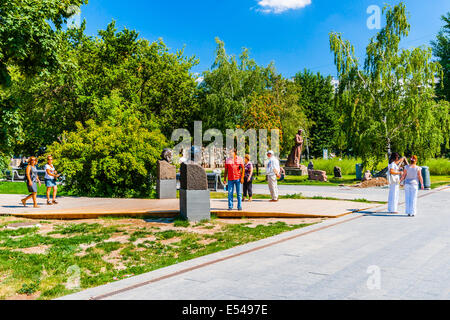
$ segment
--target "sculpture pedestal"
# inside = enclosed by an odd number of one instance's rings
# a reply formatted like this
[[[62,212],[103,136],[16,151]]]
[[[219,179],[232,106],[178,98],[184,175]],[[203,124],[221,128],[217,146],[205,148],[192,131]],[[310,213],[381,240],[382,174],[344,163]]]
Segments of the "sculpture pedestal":
[[[284,167],[286,175],[299,176],[304,176],[308,175],[308,171],[306,166],[302,165],[298,166],[300,167]]]
[[[190,190],[180,189],[180,212],[181,216],[189,221],[200,221],[205,219],[210,220],[211,217],[210,212],[210,194],[209,190]]]
[[[156,187],[157,195],[158,199],[176,199],[177,197],[177,184],[176,179],[160,180],[158,178]]]

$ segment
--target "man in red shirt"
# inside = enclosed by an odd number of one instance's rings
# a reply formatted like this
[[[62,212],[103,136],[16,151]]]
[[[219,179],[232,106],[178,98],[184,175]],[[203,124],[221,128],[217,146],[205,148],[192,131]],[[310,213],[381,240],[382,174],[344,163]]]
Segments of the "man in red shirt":
[[[244,181],[244,164],[243,159],[236,154],[236,149],[232,149],[230,153],[230,157],[226,159],[225,167],[224,180],[228,187],[228,210],[233,210],[233,199],[234,187],[236,187],[237,201],[238,210],[242,210],[241,200],[241,185]],[[228,184],[226,183],[228,178]]]

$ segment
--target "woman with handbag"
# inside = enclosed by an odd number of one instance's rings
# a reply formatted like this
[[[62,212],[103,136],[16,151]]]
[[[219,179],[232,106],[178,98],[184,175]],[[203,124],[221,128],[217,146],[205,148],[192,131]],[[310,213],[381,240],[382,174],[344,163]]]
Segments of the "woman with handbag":
[[[391,154],[389,161],[388,170],[387,174],[389,182],[389,189],[388,208],[388,212],[393,213],[398,213],[399,190],[400,178],[401,173],[399,166],[400,162],[403,160],[397,152]]]
[[[416,165],[418,160],[417,155],[413,155],[410,160],[411,164],[406,166],[401,178],[399,182],[405,181],[405,213],[409,216],[415,216],[416,212],[417,199],[417,195],[420,181],[422,191],[424,188],[423,179],[421,174],[422,168]]]

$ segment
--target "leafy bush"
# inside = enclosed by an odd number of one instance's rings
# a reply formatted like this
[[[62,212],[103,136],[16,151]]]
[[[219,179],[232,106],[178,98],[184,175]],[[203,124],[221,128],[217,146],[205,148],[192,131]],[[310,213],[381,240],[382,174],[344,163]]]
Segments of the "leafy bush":
[[[77,122],[77,130],[69,133],[64,132],[61,142],[56,142],[49,146],[47,154],[53,154],[56,169],[64,174],[66,181],[65,187],[70,193],[78,195],[113,197],[148,197],[152,193],[154,182],[151,178],[161,151],[166,145],[166,139],[161,133],[157,124],[151,119],[146,121],[146,127],[142,126],[140,121],[136,115],[132,113],[116,109],[114,117],[99,124],[89,119],[84,126]]]
[[[9,157],[8,157],[4,154],[0,152],[0,179],[5,177],[5,170],[7,170],[9,165]]]

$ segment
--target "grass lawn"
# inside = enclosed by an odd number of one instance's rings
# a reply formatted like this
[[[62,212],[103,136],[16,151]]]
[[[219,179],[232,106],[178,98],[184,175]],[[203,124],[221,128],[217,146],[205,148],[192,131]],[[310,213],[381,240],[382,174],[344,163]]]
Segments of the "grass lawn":
[[[25,195],[29,194],[28,190],[25,182],[14,182],[0,181],[0,194],[21,194]],[[44,183],[42,183],[40,187],[38,184],[38,195],[46,195],[46,188]],[[67,194],[59,185],[58,188],[58,192],[57,194],[62,196],[67,195]]]
[[[328,182],[312,181],[308,180],[308,176],[287,176],[284,181],[279,182],[280,185],[287,185],[291,184],[300,185],[310,185],[331,186],[348,185],[352,185],[361,181],[356,180],[354,175],[344,175],[341,179],[331,177]],[[450,184],[450,175],[440,175],[442,176],[435,175],[431,175],[431,188],[433,189],[446,184]],[[265,180],[265,176],[261,175],[255,178],[254,183],[257,184],[267,184]]]
[[[224,220],[215,218],[208,222],[192,223],[182,220],[175,220],[163,222],[155,220],[131,218],[107,218],[94,220],[82,220],[67,222],[55,220],[41,221],[39,227],[15,229],[6,229],[7,225],[12,223],[34,221],[7,216],[0,216],[0,299],[50,299],[78,291],[83,289],[100,285],[167,266],[187,260],[310,225],[324,220],[322,219],[234,219]],[[68,285],[79,283],[78,289]]]

